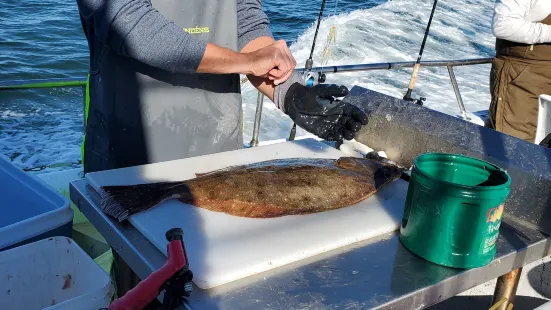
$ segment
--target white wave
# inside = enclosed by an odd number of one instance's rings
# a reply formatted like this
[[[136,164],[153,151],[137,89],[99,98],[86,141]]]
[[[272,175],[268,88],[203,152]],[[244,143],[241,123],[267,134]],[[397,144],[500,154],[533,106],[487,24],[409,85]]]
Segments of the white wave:
[[[75,123],[74,115],[65,112],[63,116],[60,112],[54,112],[41,115],[13,116],[6,121],[2,121],[2,138],[0,141],[0,152],[14,164],[19,167],[24,168],[31,168],[66,163],[77,162],[80,158],[80,144],[83,135]],[[47,168],[41,172],[57,171],[69,168],[71,166],[65,166],[61,167]],[[28,129],[33,127],[33,131]]]
[[[27,114],[22,113],[9,110],[5,110],[7,111],[2,111],[0,114],[0,118],[5,118],[22,117],[27,116]]]
[[[399,61],[412,61],[416,60],[432,7],[432,1],[407,0],[393,0],[370,9],[359,10],[322,19],[314,54],[314,66],[320,66],[324,46],[331,27],[335,25],[337,30],[336,43],[332,49],[332,56],[326,65],[339,65]],[[492,57],[494,38],[490,27],[494,2],[490,0],[474,1],[440,1],[436,10],[424,51],[423,60],[438,60]],[[406,93],[411,73],[411,69],[380,71],[328,74],[326,83],[335,83],[345,85],[350,88],[355,85],[367,88],[400,98]],[[448,114],[456,115],[460,114],[455,95],[446,68],[422,68],[413,93],[414,98],[421,96],[426,98],[425,106]],[[467,112],[473,112],[487,109],[490,101],[489,86],[489,73],[490,65],[475,65],[455,68],[455,73]],[[260,141],[287,138],[293,122],[280,111],[276,109],[271,101],[265,98],[259,137]],[[249,82],[242,87],[244,101],[245,125],[244,142],[251,140],[257,97],[257,92]],[[310,51],[315,29],[315,23],[289,47],[297,62],[297,67],[303,67]],[[297,136],[308,134],[304,130],[298,129]]]

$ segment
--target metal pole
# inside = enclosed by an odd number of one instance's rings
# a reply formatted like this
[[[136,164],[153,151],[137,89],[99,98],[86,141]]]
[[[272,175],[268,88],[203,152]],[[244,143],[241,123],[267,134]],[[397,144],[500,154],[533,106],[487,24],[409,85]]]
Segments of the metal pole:
[[[357,72],[379,70],[385,70],[405,68],[410,68],[415,66],[416,62],[388,62],[384,63],[377,63],[359,64],[335,66],[314,67],[309,71],[315,72],[333,73],[346,72]],[[421,61],[421,66],[426,67],[439,67],[451,65],[455,67],[458,66],[485,64],[491,63],[493,58],[481,58],[479,59],[451,60],[427,61]],[[299,68],[294,71],[301,72],[308,71],[306,68]]]
[[[489,309],[496,310],[507,310],[512,308],[513,306],[520,277],[522,271],[522,267],[512,271],[498,278],[496,284],[494,293],[491,304],[493,306]]]
[[[264,94],[259,91],[258,90],[257,104],[255,116],[255,120],[253,130],[253,136],[251,141],[250,144],[253,148],[257,146],[259,141],[258,138],[259,134],[259,130],[261,119],[262,110],[263,106],[263,102]]]
[[[462,115],[465,120],[470,120],[470,119],[467,115],[467,114],[459,89],[452,66],[448,65],[447,67],[452,85],[454,90],[459,107]]]

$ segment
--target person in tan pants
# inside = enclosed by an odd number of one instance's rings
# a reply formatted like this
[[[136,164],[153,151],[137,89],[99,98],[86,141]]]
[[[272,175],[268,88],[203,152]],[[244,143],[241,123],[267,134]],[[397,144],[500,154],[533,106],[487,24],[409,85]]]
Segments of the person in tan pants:
[[[491,102],[489,112],[489,127],[506,134],[534,143],[538,114],[538,97],[542,94],[551,94],[551,0],[497,0],[493,20],[493,32],[496,37],[496,56],[493,61],[490,77]]]

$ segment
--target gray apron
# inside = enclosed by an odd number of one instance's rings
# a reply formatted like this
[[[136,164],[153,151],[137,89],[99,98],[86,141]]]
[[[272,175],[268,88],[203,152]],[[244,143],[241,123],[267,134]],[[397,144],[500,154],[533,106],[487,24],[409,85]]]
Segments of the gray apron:
[[[123,57],[104,47],[98,39],[90,38],[94,43],[91,49],[91,64],[89,90],[90,99],[84,148],[84,173],[172,160],[238,149],[242,147],[242,112],[239,75],[176,74],[148,66],[135,60]],[[237,51],[237,9],[235,0],[213,0],[193,1],[171,0],[152,0],[153,7],[191,35],[195,37]]]

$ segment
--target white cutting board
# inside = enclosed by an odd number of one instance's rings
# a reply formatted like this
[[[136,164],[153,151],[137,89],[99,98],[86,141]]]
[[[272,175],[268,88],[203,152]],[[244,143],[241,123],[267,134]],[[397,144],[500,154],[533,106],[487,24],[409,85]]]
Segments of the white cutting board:
[[[184,240],[195,284],[202,289],[207,289],[350,244],[399,229],[408,183],[400,179],[383,188],[375,195],[353,206],[320,213],[265,219],[242,218],[195,207],[173,200],[167,201],[149,210],[130,217],[129,221],[151,242],[166,255],[165,231],[178,226],[184,230]],[[224,167],[273,159],[299,157],[336,158],[347,155],[339,150],[312,139],[307,139],[178,160],[148,165],[86,174],[86,179],[97,191],[99,186],[110,185],[135,184],[162,181],[173,181],[194,178],[196,173],[207,172]]]

